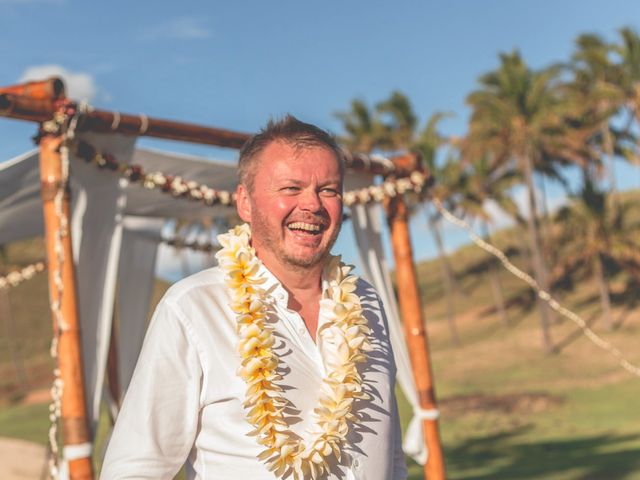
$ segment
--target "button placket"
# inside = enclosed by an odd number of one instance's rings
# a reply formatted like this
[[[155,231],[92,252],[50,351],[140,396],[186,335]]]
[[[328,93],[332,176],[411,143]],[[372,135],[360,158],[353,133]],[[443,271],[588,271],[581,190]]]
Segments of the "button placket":
[[[363,464],[362,459],[359,458],[359,456],[354,456],[353,459],[351,466],[351,473],[353,477],[351,477],[355,480],[359,480],[363,478],[363,474],[362,472],[363,468]]]

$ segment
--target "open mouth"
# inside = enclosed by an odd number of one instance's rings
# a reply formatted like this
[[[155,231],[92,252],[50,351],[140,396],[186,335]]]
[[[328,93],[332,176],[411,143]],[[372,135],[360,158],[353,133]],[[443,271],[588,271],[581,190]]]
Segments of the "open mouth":
[[[323,225],[319,224],[303,222],[294,222],[287,224],[287,228],[292,231],[313,235],[320,234],[324,229]]]

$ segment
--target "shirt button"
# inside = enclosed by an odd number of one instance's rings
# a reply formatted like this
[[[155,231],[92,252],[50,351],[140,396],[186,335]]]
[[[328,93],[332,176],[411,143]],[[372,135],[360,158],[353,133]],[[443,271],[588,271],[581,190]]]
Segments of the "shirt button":
[[[304,335],[306,332],[306,328],[302,327],[301,326],[298,330],[298,331],[300,335]]]
[[[360,463],[359,459],[356,458],[353,462],[352,464],[354,468],[354,469],[358,470],[360,467]]]

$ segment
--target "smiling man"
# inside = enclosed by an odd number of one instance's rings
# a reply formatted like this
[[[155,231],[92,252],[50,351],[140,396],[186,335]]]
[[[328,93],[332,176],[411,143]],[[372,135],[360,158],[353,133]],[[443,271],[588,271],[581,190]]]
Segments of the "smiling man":
[[[219,266],[199,273],[174,285],[158,305],[106,454],[101,479],[172,478],[185,462],[188,478],[235,479],[316,478],[393,480],[406,478],[394,392],[395,370],[382,304],[372,287],[358,278],[330,252],[342,225],[343,155],[331,136],[319,129],[289,116],[278,122],[270,122],[264,130],[250,139],[240,152],[237,210],[246,224],[220,236]]]

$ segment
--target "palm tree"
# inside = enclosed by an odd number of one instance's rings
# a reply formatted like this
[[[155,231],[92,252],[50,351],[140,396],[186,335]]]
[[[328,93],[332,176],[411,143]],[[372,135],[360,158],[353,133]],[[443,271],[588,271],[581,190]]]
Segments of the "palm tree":
[[[599,291],[605,327],[610,330],[612,326],[610,293],[606,276],[607,264],[615,264],[635,275],[640,271],[640,244],[635,240],[640,226],[638,222],[632,223],[628,221],[628,211],[634,204],[628,203],[615,208],[611,205],[607,205],[605,193],[597,188],[589,179],[570,205],[564,207],[555,215],[558,228],[557,244],[561,246],[560,260],[551,275],[557,283],[581,271],[592,275],[598,287]]]
[[[624,99],[623,91],[620,85],[621,74],[619,68],[611,60],[612,46],[595,34],[582,34],[576,40],[576,50],[572,56],[571,69],[573,77],[567,86],[568,97],[573,104],[575,115],[593,122],[596,127],[592,135],[586,140],[590,147],[591,158],[583,165],[585,176],[589,176],[591,182],[596,181],[597,173],[603,163],[607,163],[610,188],[614,198],[614,203],[617,202],[617,185],[615,171],[615,158],[617,138],[611,126],[611,119],[622,106]]]
[[[638,152],[637,138],[633,133],[633,126],[637,128],[640,124],[640,35],[633,29],[626,27],[620,30],[621,44],[614,44],[612,48],[618,57],[617,68],[618,75],[617,84],[623,93],[624,99],[623,108],[626,112],[627,119],[626,124],[618,133],[621,145],[618,146],[617,154],[626,160],[638,164],[639,157]]]
[[[436,151],[446,143],[446,139],[437,131],[437,125],[447,114],[437,113],[431,116],[422,130],[418,131],[419,121],[408,98],[402,92],[393,91],[388,98],[376,104],[373,111],[361,100],[351,101],[351,111],[337,113],[336,116],[342,121],[345,134],[341,139],[342,143],[351,149],[368,153],[374,150],[389,152],[413,151],[420,155],[422,161],[439,183],[441,179],[437,172],[436,159]],[[455,319],[455,297],[458,287],[453,270],[447,258],[437,216],[429,214],[430,229],[434,238],[442,271],[448,303],[447,319],[452,343],[460,344]]]
[[[382,126],[381,147],[387,151],[399,151],[412,149],[416,140],[416,134],[418,126],[418,119],[407,96],[398,91],[393,91],[387,99],[380,102],[376,105],[376,110],[381,120]]]
[[[480,88],[467,96],[467,102],[472,108],[469,132],[463,151],[465,158],[476,158],[488,156],[498,163],[512,164],[521,172],[526,187],[528,208],[527,225],[534,275],[541,288],[547,290],[547,271],[542,254],[537,201],[534,186],[534,166],[544,158],[551,158],[556,155],[562,143],[562,135],[565,129],[560,92],[557,87],[559,79],[557,67],[537,72],[530,69],[525,63],[518,52],[514,51],[510,54],[501,54],[499,68],[480,77]],[[547,352],[551,352],[553,347],[549,326],[549,310],[547,305],[538,298],[543,344]]]
[[[618,71],[619,73],[618,84],[624,92],[625,102],[625,107],[629,114],[629,125],[635,119],[635,123],[640,123],[640,36],[634,29],[627,27],[623,27],[619,32],[621,39],[621,45],[613,45],[613,51],[619,56]]]
[[[335,114],[337,118],[341,120],[345,135],[339,137],[340,142],[347,148],[355,152],[369,153],[379,146],[382,138],[382,125],[377,117],[363,100],[355,99],[351,103],[351,110],[344,112],[339,112]]]
[[[510,215],[517,218],[518,214],[517,206],[508,193],[513,186],[521,180],[517,171],[497,165],[487,157],[481,157],[471,160],[459,169],[458,179],[454,188],[457,197],[456,206],[464,215],[480,221],[484,232],[483,235],[486,241],[491,241],[489,225],[493,220],[487,210],[488,201],[493,201],[501,210]],[[509,321],[498,273],[497,260],[492,256],[487,263],[489,280],[492,290],[497,311],[504,326],[508,326]],[[460,161],[456,165],[462,165]]]

